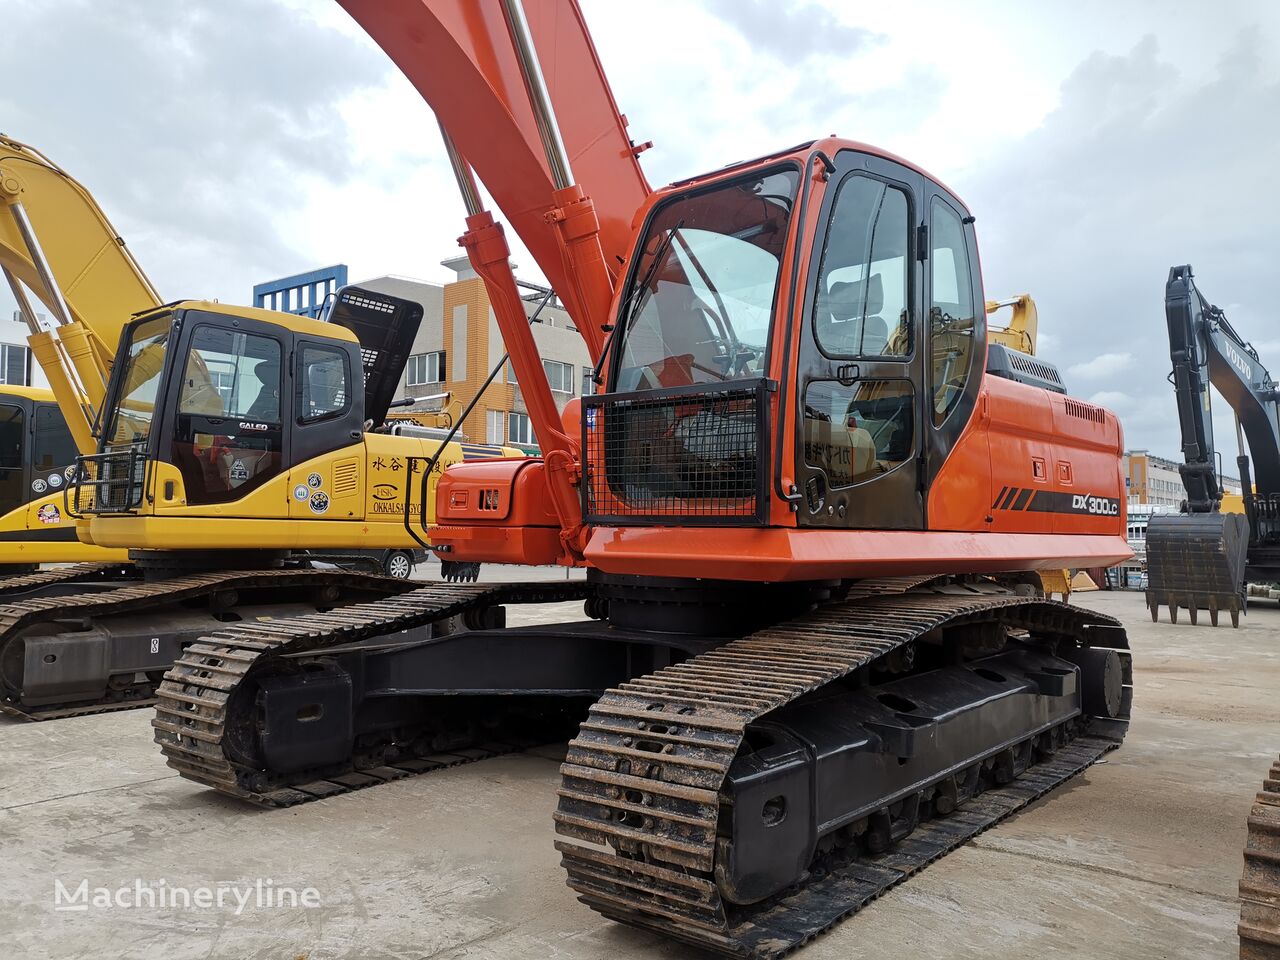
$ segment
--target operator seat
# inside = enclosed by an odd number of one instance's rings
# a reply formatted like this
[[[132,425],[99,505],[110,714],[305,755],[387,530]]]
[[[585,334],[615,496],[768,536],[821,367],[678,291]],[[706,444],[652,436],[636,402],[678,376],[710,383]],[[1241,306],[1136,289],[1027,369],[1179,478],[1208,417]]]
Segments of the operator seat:
[[[280,363],[274,359],[267,359],[259,362],[254,366],[254,375],[262,385],[258,394],[244,415],[246,419],[271,423],[280,421]]]
[[[884,352],[888,338],[888,324],[880,314],[884,306],[883,283],[881,274],[872,274],[868,281],[839,281],[831,285],[824,310],[820,309],[816,318],[818,341],[827,352],[842,356],[879,355]]]

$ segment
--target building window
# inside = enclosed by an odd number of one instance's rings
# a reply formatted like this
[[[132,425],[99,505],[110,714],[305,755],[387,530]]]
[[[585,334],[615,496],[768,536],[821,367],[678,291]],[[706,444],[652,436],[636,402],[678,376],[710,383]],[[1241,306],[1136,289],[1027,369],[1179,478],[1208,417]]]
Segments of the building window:
[[[422,354],[412,355],[408,358],[407,369],[407,386],[413,386],[441,383],[445,380],[445,353],[441,351]]]
[[[572,364],[551,360],[543,360],[544,369],[550,388],[553,392],[573,394],[573,385],[574,368]]]
[[[488,410],[486,417],[486,442],[495,445],[505,444],[505,412],[500,410]]]
[[[521,445],[534,445],[535,443],[530,419],[527,414],[513,412],[508,414],[508,442]]]
[[[505,381],[509,384],[517,384],[517,380],[513,364],[509,359],[505,366]]]
[[[582,380],[581,395],[585,397],[593,395],[597,389],[593,379],[593,369],[590,367],[584,367],[582,373]]]
[[[29,351],[27,347],[9,344],[3,344],[0,348],[0,382],[9,385],[30,385],[28,374],[28,355]]]

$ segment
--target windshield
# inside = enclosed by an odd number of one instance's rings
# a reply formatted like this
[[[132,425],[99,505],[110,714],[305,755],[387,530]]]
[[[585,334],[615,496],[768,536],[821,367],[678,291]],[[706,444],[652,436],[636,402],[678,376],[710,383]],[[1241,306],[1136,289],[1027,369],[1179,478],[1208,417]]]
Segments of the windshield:
[[[124,358],[124,367],[119,378],[117,390],[118,399],[110,413],[104,436],[109,447],[146,441],[149,435],[156,402],[157,391],[164,367],[165,351],[172,325],[172,314],[164,314],[134,327]]]
[[[622,392],[763,377],[780,263],[799,180],[799,171],[789,168],[722,185],[706,192],[668,202],[651,217],[620,315],[621,361],[613,390]]]

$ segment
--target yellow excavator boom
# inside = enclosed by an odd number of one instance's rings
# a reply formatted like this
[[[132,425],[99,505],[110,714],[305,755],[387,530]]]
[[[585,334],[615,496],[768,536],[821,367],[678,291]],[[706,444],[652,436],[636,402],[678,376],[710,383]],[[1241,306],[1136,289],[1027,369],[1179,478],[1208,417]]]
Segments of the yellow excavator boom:
[[[1027,294],[1021,294],[1014,297],[998,300],[987,300],[985,306],[987,315],[990,316],[1007,307],[1011,308],[1011,319],[1005,327],[989,327],[988,334],[989,342],[999,343],[1005,346],[1034,356],[1036,352],[1036,343],[1038,328],[1038,315],[1035,301]]]
[[[0,265],[29,330],[29,344],[48,379],[81,454],[96,452],[90,429],[102,401],[121,330],[133,313],[154,308],[162,302],[156,290],[88,190],[38,150],[13,138],[0,137]],[[50,328],[40,323],[25,290],[31,290],[52,318]],[[56,224],[58,228],[38,232],[35,224]]]

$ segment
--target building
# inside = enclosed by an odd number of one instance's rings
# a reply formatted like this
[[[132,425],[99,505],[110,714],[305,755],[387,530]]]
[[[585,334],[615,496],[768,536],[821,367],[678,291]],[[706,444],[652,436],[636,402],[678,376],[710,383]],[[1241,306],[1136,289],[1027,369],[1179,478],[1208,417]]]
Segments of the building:
[[[502,368],[464,421],[460,433],[473,442],[511,445],[534,451],[537,443],[521,390],[509,363],[502,363],[506,350],[484,284],[464,256],[441,262],[455,273],[455,280],[441,284],[397,276],[385,276],[359,281],[356,286],[421,303],[423,318],[402,378],[398,397],[430,397],[407,409],[436,410],[455,400],[464,407],[474,399],[493,370],[501,364]],[[558,410],[589,388],[592,365],[585,344],[558,300],[552,299],[540,310],[532,330]],[[313,274],[304,274],[254,286],[256,303],[259,291],[275,295],[309,281]],[[535,292],[526,296],[526,314],[533,317],[544,297]],[[272,310],[272,302],[266,299],[262,305]]]
[[[1182,481],[1178,462],[1150,454],[1147,450],[1135,450],[1124,453],[1124,469],[1128,503],[1131,507],[1139,504],[1166,507],[1178,511],[1187,494]],[[1238,494],[1242,491],[1238,478],[1222,475],[1220,481],[1224,492]]]
[[[0,383],[10,385],[33,386],[48,386],[42,377],[39,381],[33,380],[33,361],[30,350],[25,341],[30,332],[20,312],[14,310],[11,324],[0,322]],[[46,315],[37,313],[37,320],[44,324],[48,323]]]
[[[424,316],[401,382],[401,396],[426,396],[448,393],[448,402],[471,403],[495,367],[503,366],[463,424],[462,431],[470,440],[533,449],[537,443],[520,389],[510,363],[502,363],[506,350],[482,279],[472,270],[469,260],[464,256],[441,262],[455,273],[454,281],[441,285],[391,275],[359,282],[358,286],[416,301],[423,306]],[[585,344],[559,301],[552,299],[539,311],[532,330],[557,407],[561,410],[589,384],[592,366]],[[526,314],[533,317],[544,297],[537,292],[526,295]],[[429,409],[442,407],[442,401],[427,401],[417,406]]]
[[[321,315],[327,298],[347,283],[348,269],[345,264],[337,264],[304,273],[256,284],[253,289],[253,303],[255,307],[317,318]]]

